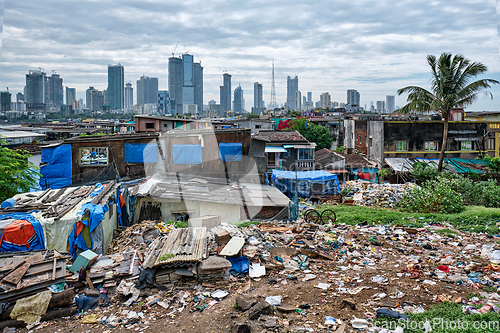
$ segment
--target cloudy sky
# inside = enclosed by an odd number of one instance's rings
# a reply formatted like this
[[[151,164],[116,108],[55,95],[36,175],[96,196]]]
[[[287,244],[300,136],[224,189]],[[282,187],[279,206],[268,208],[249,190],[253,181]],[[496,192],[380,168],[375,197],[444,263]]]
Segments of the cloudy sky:
[[[160,89],[167,89],[168,60],[178,43],[175,55],[191,52],[204,68],[204,104],[214,98],[218,103],[223,71],[231,73],[233,89],[240,83],[243,89],[247,110],[253,106],[253,81],[263,83],[265,103],[270,101],[271,65],[274,58],[277,101],[279,105],[286,101],[286,76],[299,75],[299,87],[303,95],[312,90],[314,102],[322,92],[330,92],[333,101],[346,102],[346,89],[356,89],[361,93],[361,106],[396,94],[397,89],[407,85],[428,86],[430,73],[425,59],[428,54],[438,55],[443,52],[460,53],[472,60],[483,62],[490,69],[485,77],[500,80],[500,61],[497,8],[495,0],[401,0],[397,1],[333,0],[281,0],[273,1],[185,0],[181,1],[161,0],[0,0],[0,15],[4,6],[2,42],[0,50],[0,90],[8,88],[13,94],[23,90],[27,71],[41,67],[49,74],[54,69],[64,80],[64,85],[77,88],[79,98],[90,85],[102,90],[107,87],[107,64],[124,64],[126,81],[134,83],[143,74],[159,78]],[[492,88],[495,99],[481,98],[467,110],[500,110],[500,86]],[[405,100],[404,96],[396,96],[396,104],[402,106]]]

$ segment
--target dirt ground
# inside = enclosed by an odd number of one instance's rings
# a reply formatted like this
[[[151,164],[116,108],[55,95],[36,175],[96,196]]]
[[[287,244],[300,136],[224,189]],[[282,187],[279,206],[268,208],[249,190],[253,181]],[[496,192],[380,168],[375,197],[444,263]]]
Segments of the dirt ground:
[[[267,275],[257,279],[247,277],[198,285],[198,289],[190,289],[185,285],[180,284],[186,302],[183,311],[175,311],[182,308],[182,304],[171,301],[167,310],[156,304],[150,306],[144,305],[147,296],[156,294],[157,290],[145,289],[138,303],[127,308],[122,306],[124,298],[117,297],[113,299],[113,305],[107,308],[98,308],[93,312],[100,318],[96,324],[82,324],[80,315],[44,323],[34,330],[40,332],[229,332],[234,322],[249,322],[253,332],[322,332],[335,331],[338,325],[325,325],[325,317],[329,316],[348,323],[345,333],[353,331],[348,322],[354,318],[374,318],[376,309],[381,307],[410,312],[419,306],[427,309],[439,298],[460,302],[471,294],[481,292],[487,286],[471,283],[458,284],[447,277],[460,273],[464,278],[472,267],[487,279],[493,280],[498,277],[495,271],[484,269],[490,261],[479,257],[481,244],[497,240],[477,235],[455,235],[451,238],[439,235],[430,230],[421,229],[415,236],[407,233],[396,235],[393,228],[384,235],[377,234],[377,228],[353,227],[345,226],[336,229],[335,235],[344,238],[344,245],[329,250],[336,260],[318,258],[309,260],[308,270],[317,277],[308,281],[302,281],[307,272],[283,270],[267,271]],[[249,320],[247,311],[239,311],[236,306],[237,295],[258,297],[263,299],[268,296],[283,296],[282,303],[294,306],[301,310],[287,313],[276,311],[276,327],[265,328],[263,320]],[[145,315],[139,322],[128,326],[121,324],[115,327],[99,323],[105,316],[120,314],[124,310],[140,312]],[[201,292],[214,291],[218,289],[230,292],[227,296],[214,305],[200,310],[195,308],[214,299],[208,298],[199,302],[192,298]],[[453,262],[448,265],[450,272],[444,277],[436,277],[437,267],[445,256],[452,256]],[[411,264],[420,266],[420,273],[402,272]],[[328,243],[326,238],[316,237],[315,244],[321,248]],[[323,290],[315,287],[320,283],[330,283],[329,289]],[[282,235],[270,235],[277,242],[287,239]],[[466,244],[476,244],[476,249],[464,251]],[[171,298],[181,289],[175,289],[165,297]],[[371,277],[381,277],[383,281],[373,282]],[[374,297],[383,293],[387,296],[378,299]],[[472,263],[469,269],[464,271],[464,266]],[[355,309],[345,303],[345,298]]]

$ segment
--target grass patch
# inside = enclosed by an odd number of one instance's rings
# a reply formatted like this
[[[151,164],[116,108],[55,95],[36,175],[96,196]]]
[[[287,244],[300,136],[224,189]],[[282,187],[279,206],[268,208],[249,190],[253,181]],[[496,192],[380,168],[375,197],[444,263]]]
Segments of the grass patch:
[[[243,228],[248,227],[252,225],[257,225],[261,223],[261,221],[238,221],[236,222],[230,223],[240,228]]]
[[[400,225],[416,227],[421,227],[432,221],[438,223],[449,223],[461,231],[480,232],[485,232],[491,234],[495,234],[499,233],[499,228],[496,224],[500,221],[500,208],[489,208],[477,206],[467,206],[463,212],[452,214],[443,214],[429,213],[425,214],[419,213],[410,213],[374,207],[352,206],[339,205],[333,206],[324,205],[316,208],[320,212],[326,209],[331,209],[336,213],[337,219],[337,223],[344,223],[353,225],[365,222],[372,224]],[[410,219],[415,219],[417,222],[410,222]],[[451,235],[449,231],[440,231]]]
[[[464,314],[462,311],[462,305],[453,303],[438,303],[423,313],[419,314],[408,314],[409,319],[408,322],[398,322],[393,319],[385,317],[380,317],[375,320],[375,323],[378,327],[395,329],[398,323],[403,328],[405,333],[423,333],[425,329],[421,329],[427,319],[430,323],[433,333],[468,332],[492,333],[500,331],[500,314],[492,312],[484,314]]]
[[[164,222],[164,223],[172,225],[174,225],[175,228],[187,228],[188,226],[188,222],[176,221],[167,221],[169,222]]]

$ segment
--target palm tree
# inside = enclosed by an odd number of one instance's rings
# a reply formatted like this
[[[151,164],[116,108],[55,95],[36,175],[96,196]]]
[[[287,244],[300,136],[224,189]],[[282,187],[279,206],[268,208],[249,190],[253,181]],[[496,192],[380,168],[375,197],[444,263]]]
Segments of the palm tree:
[[[473,103],[477,98],[480,92],[487,88],[492,84],[499,84],[498,81],[491,79],[483,79],[472,82],[473,78],[487,71],[487,67],[483,64],[479,62],[472,62],[461,55],[457,55],[453,56],[448,53],[442,53],[438,60],[434,55],[427,55],[427,61],[431,68],[432,73],[431,82],[431,92],[425,89],[417,86],[408,86],[398,90],[398,95],[405,93],[409,93],[407,99],[407,104],[399,110],[403,113],[436,111],[441,114],[444,120],[443,137],[439,158],[438,171],[442,171],[442,166],[447,142],[448,130],[448,124],[450,112],[453,108],[462,108]],[[493,98],[492,92],[483,92],[487,95]]]

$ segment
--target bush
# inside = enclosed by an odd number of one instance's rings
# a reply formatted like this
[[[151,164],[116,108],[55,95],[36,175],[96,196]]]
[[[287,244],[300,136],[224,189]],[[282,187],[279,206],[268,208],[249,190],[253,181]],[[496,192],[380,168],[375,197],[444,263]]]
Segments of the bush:
[[[461,213],[465,208],[462,203],[462,196],[456,191],[452,189],[451,180],[444,178],[438,180],[428,181],[420,187],[416,187],[412,189],[397,203],[396,207],[407,212],[432,213]]]
[[[419,184],[423,183],[430,180],[435,180],[437,177],[439,173],[436,168],[435,168],[424,162],[415,162],[413,165],[413,169],[411,173],[412,176],[416,181]]]

